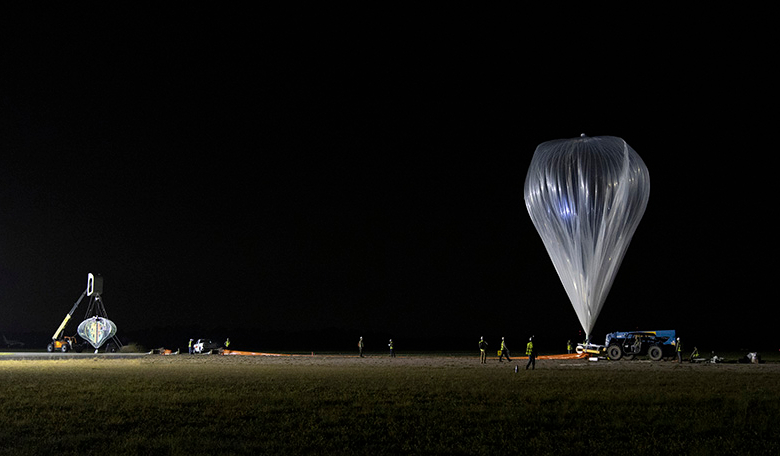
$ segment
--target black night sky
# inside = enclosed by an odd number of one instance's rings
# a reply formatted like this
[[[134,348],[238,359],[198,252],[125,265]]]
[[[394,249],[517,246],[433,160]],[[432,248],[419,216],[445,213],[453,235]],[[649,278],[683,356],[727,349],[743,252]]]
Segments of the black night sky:
[[[776,248],[770,228],[774,209],[777,99],[771,58],[751,50],[764,41],[757,35],[733,37],[729,28],[708,25],[690,33],[688,20],[662,27],[629,16],[619,27],[608,22],[584,27],[576,17],[557,25],[569,32],[550,36],[533,27],[545,18],[461,17],[454,23],[441,18],[380,26],[374,17],[357,27],[309,27],[290,17],[276,20],[234,12],[224,19],[202,11],[145,18],[113,12],[94,22],[24,20],[7,36],[10,49],[3,55],[0,102],[0,332],[42,347],[85,287],[87,272],[103,274],[105,308],[126,341],[184,347],[183,337],[231,337],[244,348],[332,348],[344,340],[349,351],[359,335],[396,338],[399,349],[473,349],[481,335],[521,341],[534,333],[550,352],[578,337],[579,323],[524,206],[522,187],[532,154],[540,142],[585,134],[621,136],[640,154],[651,172],[650,202],[594,330],[596,340],[615,330],[676,329],[693,344],[758,349],[772,341],[773,295],[767,293]]]

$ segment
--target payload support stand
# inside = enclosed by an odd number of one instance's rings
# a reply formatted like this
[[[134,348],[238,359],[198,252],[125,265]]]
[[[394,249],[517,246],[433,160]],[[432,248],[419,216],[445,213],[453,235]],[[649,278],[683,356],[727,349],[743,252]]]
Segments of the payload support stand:
[[[109,319],[105,309],[101,295],[103,287],[103,279],[101,275],[94,275],[90,272],[88,275],[87,287],[84,293],[90,298],[90,300],[86,310],[85,319],[95,316]],[[108,346],[110,342],[113,342],[117,351],[122,348],[122,344],[118,337],[115,334],[105,346]]]

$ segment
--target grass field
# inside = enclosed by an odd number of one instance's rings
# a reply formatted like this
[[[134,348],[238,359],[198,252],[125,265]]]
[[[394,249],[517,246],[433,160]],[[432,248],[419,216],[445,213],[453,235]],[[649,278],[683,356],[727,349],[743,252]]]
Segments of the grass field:
[[[780,454],[780,363],[699,365],[641,361],[597,362],[578,360],[538,361],[536,371],[524,371],[524,360],[500,364],[494,359],[482,366],[475,357],[449,356],[366,357],[326,356],[245,357],[231,356],[148,356],[138,359],[0,360],[0,454],[17,455],[163,454],[184,455],[244,454],[499,455],[510,454],[603,455],[608,454],[657,455]]]

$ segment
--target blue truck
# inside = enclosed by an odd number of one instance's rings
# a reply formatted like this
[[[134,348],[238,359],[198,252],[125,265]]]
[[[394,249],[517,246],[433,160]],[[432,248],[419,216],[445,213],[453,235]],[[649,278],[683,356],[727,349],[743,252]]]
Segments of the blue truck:
[[[652,331],[637,331],[615,332],[607,334],[604,345],[582,344],[578,346],[578,352],[600,355],[606,355],[610,360],[631,359],[640,356],[646,356],[654,361],[659,361],[666,356],[674,356],[676,348],[676,330],[654,330]]]

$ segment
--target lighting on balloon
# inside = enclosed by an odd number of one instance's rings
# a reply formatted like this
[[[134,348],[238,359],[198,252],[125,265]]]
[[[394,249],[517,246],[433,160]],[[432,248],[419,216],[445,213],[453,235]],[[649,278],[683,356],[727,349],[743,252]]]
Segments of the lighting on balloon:
[[[649,197],[650,183],[648,170],[641,158],[622,138],[608,136],[590,137],[583,135],[573,139],[548,141],[538,146],[531,161],[525,183],[524,194],[527,210],[543,242],[588,339],[602,308],[629,244],[645,211]]]
[[[115,324],[109,319],[96,316],[85,320],[77,327],[77,334],[90,343],[93,347],[97,349],[116,334],[117,328]]]

